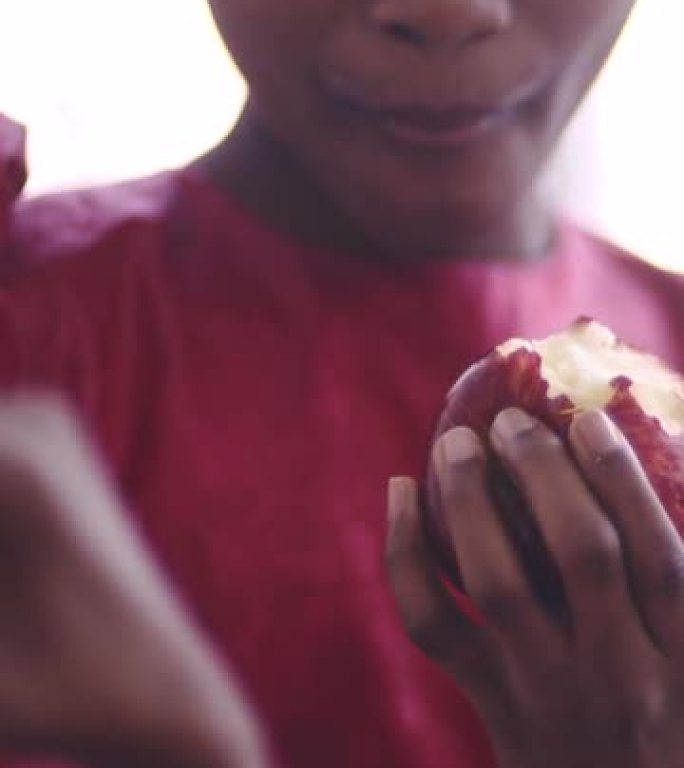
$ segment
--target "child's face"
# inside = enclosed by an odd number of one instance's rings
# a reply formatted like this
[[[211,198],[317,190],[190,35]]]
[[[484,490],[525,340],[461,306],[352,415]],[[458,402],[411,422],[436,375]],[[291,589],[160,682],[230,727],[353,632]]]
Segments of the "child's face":
[[[264,127],[285,145],[348,220],[366,235],[388,244],[438,251],[448,250],[468,231],[475,237],[497,227],[531,196],[539,171],[570,115],[601,66],[635,0],[210,0],[219,28],[250,86],[251,106]]]

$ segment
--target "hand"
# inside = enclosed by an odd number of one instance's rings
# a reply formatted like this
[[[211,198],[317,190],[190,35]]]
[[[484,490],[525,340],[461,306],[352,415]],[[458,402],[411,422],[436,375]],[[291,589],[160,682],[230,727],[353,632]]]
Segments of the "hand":
[[[0,750],[52,754],[104,766],[261,768],[266,765],[260,734],[242,694],[200,633],[195,629],[149,557],[135,529],[123,514],[123,506],[74,416],[56,399],[23,396],[0,402]]]
[[[684,546],[625,439],[604,415],[590,412],[576,418],[570,433],[571,454],[548,429],[518,410],[501,413],[491,432],[492,445],[523,492],[563,581],[567,602],[564,611],[551,614],[534,598],[520,562],[502,528],[485,489],[484,450],[472,431],[457,427],[436,444],[433,460],[439,478],[441,495],[465,590],[487,622],[479,627],[464,616],[445,587],[425,539],[413,480],[397,478],[390,483],[390,529],[386,551],[389,575],[407,631],[418,645],[455,677],[482,717],[502,768],[679,768],[684,760]]]

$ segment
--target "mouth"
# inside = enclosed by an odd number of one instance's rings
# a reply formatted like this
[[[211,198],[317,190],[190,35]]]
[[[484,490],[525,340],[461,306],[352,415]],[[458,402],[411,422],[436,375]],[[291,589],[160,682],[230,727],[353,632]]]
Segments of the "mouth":
[[[474,141],[488,134],[505,123],[513,116],[514,110],[510,108],[494,108],[490,110],[465,110],[433,111],[416,108],[381,111],[375,113],[375,119],[381,129],[398,142],[416,146],[442,148],[454,147]]]
[[[443,110],[420,104],[391,106],[375,105],[344,91],[336,90],[334,94],[336,101],[350,114],[372,126],[386,138],[396,144],[415,149],[430,149],[441,150],[461,147],[483,138],[512,123],[525,105],[533,101],[538,92],[536,88],[525,88],[518,91],[515,95],[487,105],[457,105]]]

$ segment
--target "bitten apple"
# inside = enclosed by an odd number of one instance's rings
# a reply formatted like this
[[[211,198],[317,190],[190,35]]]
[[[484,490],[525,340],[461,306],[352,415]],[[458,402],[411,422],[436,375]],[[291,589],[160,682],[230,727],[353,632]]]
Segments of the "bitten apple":
[[[618,339],[613,332],[596,321],[582,318],[564,331],[540,341],[513,339],[500,345],[464,373],[449,392],[435,435],[435,439],[454,426],[468,426],[477,433],[488,449],[489,491],[538,595],[548,604],[555,604],[562,599],[562,588],[559,577],[546,551],[540,534],[522,497],[489,448],[488,432],[497,414],[505,408],[513,406],[523,409],[543,422],[565,440],[574,415],[584,410],[601,409],[611,417],[633,447],[658,495],[680,533],[684,536],[684,378],[667,367],[661,360]],[[457,563],[449,542],[434,475],[428,474],[425,499],[430,529],[434,535],[447,573],[460,586]]]

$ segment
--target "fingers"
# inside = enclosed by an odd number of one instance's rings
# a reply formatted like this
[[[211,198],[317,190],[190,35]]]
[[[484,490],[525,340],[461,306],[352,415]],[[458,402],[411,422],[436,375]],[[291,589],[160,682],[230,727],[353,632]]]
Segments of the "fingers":
[[[0,401],[0,578],[0,597],[5,589],[32,588],[38,577],[54,581],[56,572],[76,581],[83,571],[90,573],[91,582],[112,586],[127,601],[148,602],[155,605],[156,612],[175,610],[176,603],[168,598],[169,589],[141,534],[127,514],[104,465],[77,416],[61,398],[48,394],[25,394]]]
[[[392,478],[388,488],[388,506],[389,528],[386,547],[386,566],[390,582],[405,629],[415,644],[427,654],[447,667],[463,685],[484,673],[484,668],[488,665],[486,633],[471,622],[458,608],[441,580],[435,561],[428,547],[419,510],[417,489],[414,481],[408,478]]]
[[[607,662],[618,645],[641,637],[643,633],[638,615],[632,603],[627,584],[618,534],[577,471],[560,439],[542,424],[517,409],[508,409],[496,419],[491,434],[493,446],[516,481],[532,510],[547,547],[561,574],[572,615],[574,641],[579,648],[592,654],[604,655]]]
[[[64,441],[54,437],[61,430],[60,421],[65,410],[56,396],[18,395],[0,399],[0,504],[2,511],[0,518],[0,569],[16,572],[20,565],[23,570],[34,565],[36,560],[46,560],[60,529],[59,516],[45,512],[53,506],[49,500],[51,494],[47,487],[52,476],[61,477],[60,465],[64,456]]]
[[[489,498],[486,485],[486,461],[483,447],[473,432],[464,428],[455,428],[446,433],[436,445],[435,456],[445,517],[466,589],[495,632],[505,638],[506,644],[520,656],[540,659],[539,653],[547,657],[561,652],[562,637],[534,596],[523,569]]]
[[[570,431],[571,443],[584,476],[608,512],[620,536],[629,570],[629,580],[639,611],[651,637],[664,650],[681,647],[684,637],[684,547],[677,531],[651,485],[633,449],[607,416],[599,412],[589,412],[575,418]]]

